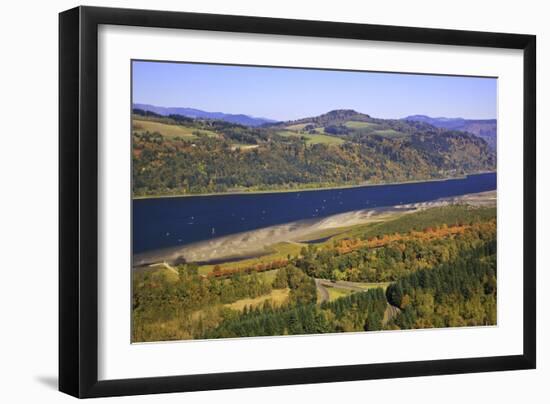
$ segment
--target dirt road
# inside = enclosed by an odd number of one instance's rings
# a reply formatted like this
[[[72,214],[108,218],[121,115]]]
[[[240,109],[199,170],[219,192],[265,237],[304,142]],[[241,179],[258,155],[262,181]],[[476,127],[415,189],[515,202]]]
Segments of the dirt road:
[[[321,279],[315,279],[315,282],[318,293],[318,302],[316,303],[323,303],[329,300],[329,293],[327,289],[324,284],[324,282],[328,282],[328,281]]]

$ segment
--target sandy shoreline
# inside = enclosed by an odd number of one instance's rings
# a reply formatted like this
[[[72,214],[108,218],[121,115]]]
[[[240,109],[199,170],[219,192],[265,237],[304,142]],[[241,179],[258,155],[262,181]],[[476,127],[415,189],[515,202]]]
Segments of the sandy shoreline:
[[[175,263],[183,261],[190,262],[205,262],[234,259],[238,257],[248,258],[265,254],[269,246],[283,242],[298,242],[311,239],[323,231],[363,224],[375,221],[379,221],[396,214],[406,214],[433,207],[455,204],[466,204],[474,206],[496,206],[496,191],[489,191],[475,194],[471,194],[425,202],[367,209],[342,213],[318,219],[309,219],[253,230],[195,243],[134,255],[132,264],[136,267],[161,262]]]

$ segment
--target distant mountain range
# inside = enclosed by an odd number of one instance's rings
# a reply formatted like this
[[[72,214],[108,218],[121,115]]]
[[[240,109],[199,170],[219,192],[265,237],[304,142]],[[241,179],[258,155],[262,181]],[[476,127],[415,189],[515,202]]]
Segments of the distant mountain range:
[[[424,115],[412,115],[403,118],[403,120],[427,123],[436,127],[451,130],[466,131],[484,139],[488,144],[492,150],[496,150],[497,119],[474,120],[461,118],[453,118],[439,117],[435,118]]]
[[[254,117],[242,114],[228,114],[220,112],[210,112],[192,108],[176,107],[163,107],[147,104],[134,103],[133,108],[156,113],[163,116],[176,115],[180,115],[196,119],[215,119],[247,126],[254,127],[260,126],[269,123],[275,123],[275,120],[264,118]]]

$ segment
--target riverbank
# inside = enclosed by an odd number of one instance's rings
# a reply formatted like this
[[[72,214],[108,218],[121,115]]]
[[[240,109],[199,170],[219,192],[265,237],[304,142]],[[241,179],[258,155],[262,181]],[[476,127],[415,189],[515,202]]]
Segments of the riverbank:
[[[429,179],[423,179],[404,181],[400,181],[377,183],[371,183],[367,182],[358,184],[327,186],[317,186],[313,185],[309,187],[290,189],[258,190],[246,190],[232,191],[217,193],[201,193],[188,194],[158,195],[132,196],[132,200],[145,200],[152,199],[175,198],[203,197],[214,196],[245,195],[271,194],[290,193],[330,190],[340,190],[367,187],[413,184],[439,182],[464,179],[471,175],[475,175],[496,173],[496,171],[486,171],[470,173],[462,176],[435,178]]]
[[[351,211],[317,219],[307,219],[230,235],[195,243],[134,255],[133,260],[134,267],[163,262],[171,263],[186,262],[197,262],[203,264],[234,261],[243,260],[263,256],[270,253],[270,248],[281,243],[292,243],[299,244],[322,237],[332,237],[352,227],[391,219],[401,215],[407,214],[434,207],[445,206],[453,204],[466,204],[472,206],[496,206],[496,191],[483,192],[439,199],[432,201],[398,205]]]

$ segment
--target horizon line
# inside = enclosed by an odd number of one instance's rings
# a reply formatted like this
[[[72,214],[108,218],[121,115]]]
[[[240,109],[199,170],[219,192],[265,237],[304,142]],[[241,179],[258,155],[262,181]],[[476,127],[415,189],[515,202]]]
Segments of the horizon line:
[[[377,119],[390,119],[401,120],[411,116],[424,116],[433,119],[453,119],[476,120],[497,120],[497,117],[489,118],[484,117],[482,118],[476,118],[461,116],[436,116],[425,113],[412,113],[399,118],[379,118],[364,112],[358,111],[353,108],[337,108],[328,110],[317,115],[311,115],[303,116],[302,118],[281,120],[263,116],[258,116],[240,112],[238,113],[208,110],[195,107],[185,106],[169,106],[154,104],[146,102],[136,102],[132,101],[132,107],[136,104],[146,105],[161,108],[177,108],[192,109],[208,113],[219,113],[229,115],[243,115],[251,118],[269,120],[275,122],[289,122],[309,118],[313,118],[333,111],[342,110],[351,110],[361,114],[368,115],[372,118]]]

